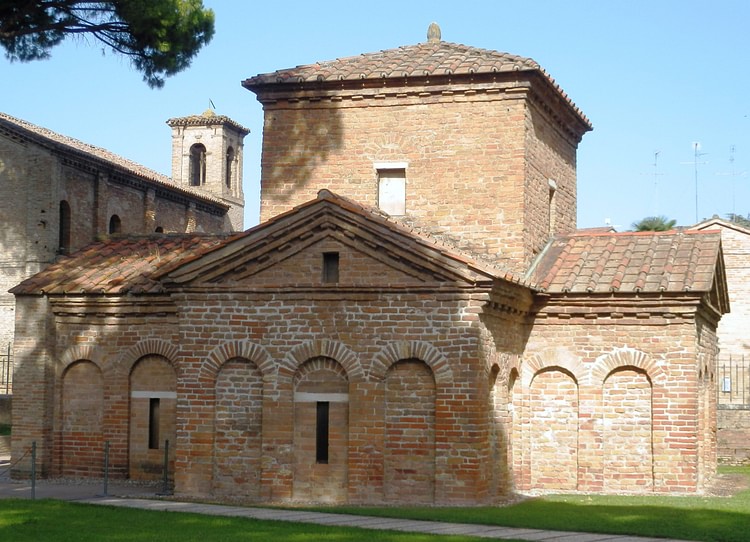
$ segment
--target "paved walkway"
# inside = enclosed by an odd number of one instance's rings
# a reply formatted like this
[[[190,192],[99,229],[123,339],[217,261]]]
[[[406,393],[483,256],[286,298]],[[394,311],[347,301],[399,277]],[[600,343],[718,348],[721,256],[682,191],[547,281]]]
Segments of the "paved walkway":
[[[446,535],[464,535],[490,539],[556,542],[680,542],[665,539],[528,529],[481,525],[395,519],[327,513],[195,503],[177,501],[160,496],[158,486],[137,485],[119,481],[107,484],[106,496],[103,483],[79,483],[39,480],[34,488],[35,499],[55,499],[95,504],[164,511],[238,517],[261,520],[284,521],[323,525]],[[32,498],[32,485],[27,481],[11,481],[4,472],[9,464],[7,457],[0,456],[0,498]]]

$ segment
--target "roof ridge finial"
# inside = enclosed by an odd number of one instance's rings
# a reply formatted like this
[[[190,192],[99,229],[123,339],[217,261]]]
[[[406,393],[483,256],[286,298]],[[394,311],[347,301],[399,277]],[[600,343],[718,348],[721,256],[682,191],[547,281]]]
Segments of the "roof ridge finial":
[[[436,43],[441,41],[441,30],[439,26],[436,22],[433,22],[429,25],[427,35],[428,43]]]

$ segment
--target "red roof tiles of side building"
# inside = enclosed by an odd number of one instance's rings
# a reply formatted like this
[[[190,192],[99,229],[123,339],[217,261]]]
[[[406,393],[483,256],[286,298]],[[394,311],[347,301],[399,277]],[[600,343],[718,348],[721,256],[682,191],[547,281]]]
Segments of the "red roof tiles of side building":
[[[420,78],[440,76],[467,76],[527,71],[539,73],[553,86],[590,130],[591,123],[549,74],[533,59],[496,51],[442,41],[429,41],[422,43],[311,64],[254,76],[245,80],[243,86],[251,90],[267,85],[311,83],[408,78]]]
[[[620,293],[706,292],[712,289],[721,250],[721,238],[719,232],[709,231],[680,230],[667,232],[578,233],[553,239],[530,271],[528,278],[543,291],[554,293]]]
[[[171,178],[150,169],[142,165],[104,149],[61,134],[0,112],[0,131],[4,128],[44,146],[49,146],[63,149],[69,152],[77,153],[94,160],[105,162],[116,167],[129,174],[153,183],[167,190],[180,193],[202,201],[209,202],[213,205],[226,206],[221,200],[204,192],[174,183]]]
[[[295,221],[304,220],[304,215],[318,206],[328,206],[338,213],[390,244],[422,257],[436,265],[456,270],[465,269],[460,275],[485,280],[499,279],[524,285],[524,278],[493,266],[453,247],[412,229],[374,209],[369,208],[323,189],[318,197],[245,232],[222,236],[196,235],[170,235],[117,238],[90,245],[71,255],[60,260],[12,289],[11,293],[18,295],[59,294],[157,294],[166,291],[161,280],[176,269],[194,262],[237,241],[244,242],[248,240],[261,242],[265,236],[272,236],[293,230]]]
[[[160,293],[164,291],[159,281],[154,278],[158,271],[173,265],[190,256],[202,253],[221,243],[230,236],[189,234],[181,235],[172,234],[141,237],[116,238],[92,244],[69,256],[62,258],[39,273],[29,278],[9,291],[14,294],[73,294],[86,293],[105,294],[142,293],[147,294]]]

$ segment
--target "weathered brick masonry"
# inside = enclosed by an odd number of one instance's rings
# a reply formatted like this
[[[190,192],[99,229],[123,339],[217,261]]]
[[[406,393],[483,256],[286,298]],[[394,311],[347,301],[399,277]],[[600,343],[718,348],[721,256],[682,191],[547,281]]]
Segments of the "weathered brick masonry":
[[[19,308],[17,350],[21,408],[14,407],[13,455],[19,458],[34,440],[40,447],[39,463],[44,474],[96,475],[96,459],[108,441],[113,476],[158,479],[160,458],[169,439],[168,473],[178,494],[237,498],[249,501],[462,504],[491,503],[512,491],[697,492],[714,473],[716,461],[716,328],[728,305],[720,236],[717,232],[575,233],[575,151],[590,123],[533,60],[439,41],[433,37],[428,43],[260,75],[243,82],[262,101],[265,113],[260,226],[227,238],[198,235],[114,239],[88,248],[26,280],[14,290]],[[404,212],[387,214],[381,207],[401,198]],[[13,474],[23,476],[29,467],[19,464]]]
[[[243,230],[242,211],[244,204],[241,187],[242,139],[248,131],[226,117],[211,114],[169,120],[174,132],[173,162],[185,163],[189,162],[189,149],[180,144],[188,136],[202,135],[202,141],[209,145],[208,182],[202,186],[190,188],[187,173],[178,169],[171,179],[105,150],[59,134],[16,118],[0,113],[0,215],[3,219],[4,234],[0,241],[0,346],[13,341],[14,301],[8,290],[56,260],[60,255],[72,252],[95,240],[114,234],[146,234],[156,232],[217,232]],[[231,162],[225,158],[228,145],[236,151]],[[235,176],[225,174],[229,163]]]

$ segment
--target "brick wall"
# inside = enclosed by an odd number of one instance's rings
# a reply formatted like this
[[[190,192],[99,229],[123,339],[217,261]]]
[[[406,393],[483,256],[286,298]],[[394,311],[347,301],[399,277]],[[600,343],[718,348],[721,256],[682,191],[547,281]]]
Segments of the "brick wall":
[[[750,440],[748,436],[750,432],[750,408],[743,406],[734,407],[722,405],[718,411],[718,459],[721,463],[733,465],[750,465]]]
[[[306,93],[264,101],[262,91],[260,97],[265,109],[261,188],[261,220],[266,220],[314,197],[323,187],[367,205],[378,206],[377,164],[406,163],[406,213],[439,232],[449,234],[466,248],[495,256],[509,268],[524,269],[547,242],[551,230],[549,179],[557,183],[553,231],[566,233],[575,227],[576,204],[575,155],[578,140],[562,131],[546,112],[516,87],[512,94],[505,85],[497,83],[468,88],[456,83],[448,94],[429,87],[390,89],[387,98],[372,91],[332,91],[311,101]]]
[[[144,234],[154,232],[157,225],[167,232],[203,231],[208,232],[229,231],[232,226],[226,217],[190,204],[186,201],[180,201],[114,181],[110,177],[109,167],[103,166],[99,169],[80,165],[31,142],[20,142],[0,134],[0,154],[3,164],[0,174],[0,214],[4,220],[4,232],[0,239],[0,347],[12,341],[15,312],[15,302],[8,290],[45,267],[57,258],[59,245],[60,201],[67,201],[71,210],[71,249],[75,250],[108,233],[109,219],[116,213],[122,221],[122,233]]]
[[[524,307],[523,287],[487,293],[386,291],[284,290],[180,293],[172,296],[173,308],[150,316],[135,303],[119,317],[101,317],[101,308],[70,297],[55,301],[55,329],[44,317],[44,300],[23,297],[18,304],[28,318],[17,351],[24,359],[19,377],[19,411],[14,410],[15,455],[33,438],[40,443],[40,461],[49,473],[94,474],[103,440],[109,441],[112,476],[160,479],[164,449],[148,447],[149,400],[160,398],[160,439],[174,443],[168,467],[178,494],[226,496],[250,501],[463,504],[492,502],[512,489],[623,492],[695,492],[712,476],[712,394],[697,393],[710,367],[716,339],[709,321],[688,317],[559,318],[548,307],[530,329],[511,307]],[[329,403],[328,460],[318,460],[317,403]],[[30,337],[57,337],[53,357],[46,357]],[[100,415],[84,416],[102,406]]]

